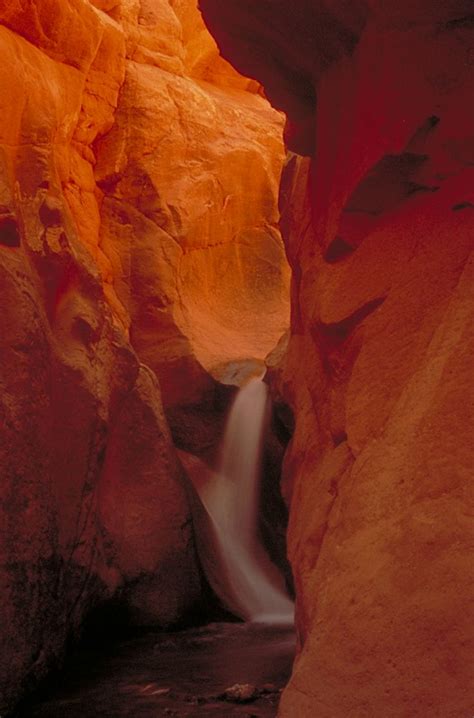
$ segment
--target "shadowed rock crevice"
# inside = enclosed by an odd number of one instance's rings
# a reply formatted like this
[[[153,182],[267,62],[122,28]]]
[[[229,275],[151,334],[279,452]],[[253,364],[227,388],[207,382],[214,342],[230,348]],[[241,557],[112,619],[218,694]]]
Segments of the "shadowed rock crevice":
[[[420,183],[416,182],[416,177],[428,159],[427,155],[406,152],[400,155],[385,156],[366,176],[354,191],[344,207],[344,213],[359,213],[377,216],[389,211],[406,199],[424,187]],[[434,188],[425,187],[424,191],[434,191]]]
[[[314,331],[320,341],[326,344],[326,348],[329,350],[336,348],[348,339],[354,331],[362,322],[382,305],[387,297],[379,297],[368,302],[357,310],[350,316],[340,321],[328,324],[320,323],[314,328]]]
[[[458,18],[451,20],[444,25],[444,29],[449,30],[455,30],[460,28],[465,29],[474,29],[474,15],[466,15],[468,16]]]
[[[314,128],[318,80],[327,69],[342,58],[353,54],[368,17],[369,11],[368,3],[362,0],[341,4],[335,9],[323,3],[316,5],[308,0],[291,6],[281,0],[262,0],[258,4],[246,1],[237,7],[230,2],[223,8],[219,0],[200,0],[200,7],[204,11],[206,20],[224,55],[228,57],[240,71],[261,81],[272,104],[287,113],[288,119],[285,137],[290,149],[304,155],[312,155],[316,149]]]
[[[462,211],[462,210],[474,208],[474,203],[467,201],[463,202],[461,202],[454,205],[453,204],[452,210],[455,211]]]
[[[11,248],[16,248],[21,246],[21,240],[20,233],[17,220],[13,217],[9,216],[0,216],[0,245]]]
[[[440,188],[438,173],[436,182],[434,169],[430,167],[431,159],[424,151],[433,131],[437,128],[441,118],[433,114],[417,129],[403,153],[395,155],[385,155],[370,169],[352,192],[342,210],[336,239],[331,242],[326,251],[325,258],[330,264],[345,258],[361,244],[367,235],[376,230],[387,214],[392,213],[400,206],[419,194],[437,192]],[[432,180],[427,182],[426,175]]]
[[[325,261],[331,264],[341,261],[352,254],[355,251],[355,247],[348,243],[341,237],[336,237],[329,245],[324,255]]]

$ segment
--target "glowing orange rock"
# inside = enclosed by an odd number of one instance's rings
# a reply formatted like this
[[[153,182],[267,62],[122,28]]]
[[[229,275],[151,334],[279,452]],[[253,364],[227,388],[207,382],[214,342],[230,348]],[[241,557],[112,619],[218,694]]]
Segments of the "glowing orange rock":
[[[197,79],[201,79],[224,88],[231,88],[255,92],[260,90],[259,83],[238,73],[221,55],[214,39],[205,26],[195,0],[171,0],[171,5],[181,24],[184,49],[183,57],[187,75]]]
[[[139,13],[133,48],[127,39],[126,73],[113,128],[95,144],[97,162],[93,171],[101,192],[100,247],[111,263],[109,297],[117,316],[129,332],[132,343],[142,360],[156,372],[163,390],[163,401],[175,436],[183,449],[194,449],[180,440],[184,424],[188,438],[197,437],[206,421],[199,406],[205,400],[209,418],[218,388],[215,382],[229,362],[262,361],[289,325],[289,271],[278,227],[277,194],[283,158],[282,117],[256,91],[257,83],[245,80],[218,55],[216,45],[207,32],[195,3],[189,1],[152,3]],[[158,46],[162,24],[169,29],[167,45]],[[144,46],[151,52],[151,37],[157,50],[144,61]],[[127,22],[131,22],[130,8],[133,4],[121,10]]]

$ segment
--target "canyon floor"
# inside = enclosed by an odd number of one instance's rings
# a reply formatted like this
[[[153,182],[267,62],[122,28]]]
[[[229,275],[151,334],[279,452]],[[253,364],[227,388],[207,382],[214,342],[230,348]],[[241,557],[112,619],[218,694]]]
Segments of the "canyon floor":
[[[98,651],[96,646],[84,646],[69,659],[63,672],[57,675],[34,701],[22,707],[17,718],[132,718],[156,718],[160,716],[173,716],[177,718],[197,718],[202,715],[220,718],[242,717],[268,718],[275,717],[281,690],[289,678],[294,650],[294,633],[288,629],[236,623],[215,623],[207,626],[175,632],[151,632],[105,645]],[[255,697],[244,704],[223,699],[224,692],[235,684],[255,686]]]

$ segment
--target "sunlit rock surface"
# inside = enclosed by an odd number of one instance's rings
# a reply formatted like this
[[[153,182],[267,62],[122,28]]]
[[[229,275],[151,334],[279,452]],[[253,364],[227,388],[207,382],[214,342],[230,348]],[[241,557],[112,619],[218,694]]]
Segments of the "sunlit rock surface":
[[[215,43],[207,36],[194,4],[151,0],[33,0],[0,3],[1,86],[0,145],[0,354],[1,360],[0,441],[0,710],[2,714],[56,662],[69,635],[76,634],[87,611],[112,595],[125,602],[135,622],[168,625],[179,619],[201,595],[189,506],[180,466],[164,415],[155,371],[162,382],[167,409],[188,401],[224,413],[227,399],[216,410],[216,384],[206,370],[232,358],[261,360],[288,322],[287,270],[277,227],[276,197],[282,158],[281,119],[260,96],[258,83],[240,77],[218,54]],[[254,303],[259,281],[269,305],[259,304],[256,319],[267,317],[262,331],[245,317]],[[201,447],[213,432],[205,430],[193,443]],[[194,429],[182,422],[183,438]]]
[[[111,296],[118,301],[114,306],[142,360],[157,372],[162,387],[164,404],[177,439],[183,422],[191,421],[195,433],[204,419],[199,415],[194,422],[185,408],[212,401],[217,388],[209,372],[218,379],[229,361],[265,358],[289,324],[289,272],[278,227],[277,195],[283,158],[282,117],[257,92],[258,84],[243,78],[218,55],[217,47],[206,30],[195,2],[184,2],[153,2],[145,9],[136,3],[139,32],[135,33],[133,46],[128,46],[124,80],[112,130],[96,143],[95,177],[101,192],[100,246],[111,262]],[[120,11],[130,21],[129,4]]]
[[[282,182],[282,226],[294,274],[292,332],[286,364],[278,371],[273,368],[278,390],[295,412],[295,431],[286,460],[286,492],[291,504],[289,549],[295,575],[300,650],[279,710],[282,718],[368,716],[459,718],[473,713],[472,521],[470,484],[474,462],[472,435],[474,398],[472,384],[474,275],[473,238],[474,21],[471,2],[406,2],[296,3],[200,0],[205,15],[226,56],[239,68],[263,82],[270,97],[290,115],[288,138],[293,149],[312,156],[289,158]]]

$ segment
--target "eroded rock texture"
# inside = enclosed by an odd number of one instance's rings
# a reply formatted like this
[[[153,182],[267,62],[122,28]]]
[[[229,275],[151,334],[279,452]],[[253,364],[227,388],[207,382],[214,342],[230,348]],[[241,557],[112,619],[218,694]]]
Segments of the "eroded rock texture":
[[[14,2],[0,0],[1,89],[0,142],[0,285],[2,316],[0,323],[1,386],[0,503],[0,714],[37,681],[61,653],[66,637],[75,632],[90,607],[112,596],[121,596],[136,622],[168,625],[181,618],[199,597],[201,589],[188,500],[179,463],[164,415],[156,374],[163,385],[166,409],[190,403],[214,407],[217,383],[206,371],[228,360],[227,345],[242,329],[242,343],[234,342],[232,359],[262,358],[286,326],[288,271],[277,227],[276,197],[282,158],[281,118],[259,95],[259,83],[242,78],[224,61],[204,27],[194,3],[163,0],[33,0]],[[268,321],[261,332],[245,319],[247,308],[254,305],[258,281],[267,300]],[[206,440],[192,437],[200,449]]]
[[[297,618],[300,648],[290,683],[283,696],[279,715],[325,718],[427,716],[466,718],[473,713],[472,519],[473,423],[473,279],[474,19],[471,2],[275,2],[226,2],[200,0],[207,19],[229,60],[262,82],[275,103],[289,113],[289,140],[293,148],[312,157],[290,157],[282,182],[282,226],[293,270],[292,334],[284,370],[275,371],[277,389],[293,407],[296,429],[286,459],[286,491],[291,504],[289,544],[297,591]]]
[[[216,426],[209,418],[222,398],[213,377],[222,377],[222,368],[230,361],[262,360],[284,331],[289,321],[289,273],[278,228],[277,195],[283,156],[282,119],[257,92],[259,85],[242,77],[220,57],[194,2],[188,2],[155,2],[148,5],[125,5],[121,11],[122,22],[134,22],[135,34],[130,33],[128,55],[114,126],[96,145],[95,176],[101,191],[100,245],[112,264],[109,296],[139,355],[159,375],[165,407],[176,440],[182,448],[200,452],[215,440]]]
[[[200,593],[186,497],[154,377],[140,363],[122,332],[116,329],[105,299],[97,266],[108,266],[93,230],[99,222],[94,192],[91,142],[109,129],[123,73],[124,38],[115,26],[85,3],[38,5],[30,28],[19,8],[3,13],[7,27],[0,28],[3,114],[1,121],[0,247],[2,311],[1,330],[1,537],[0,541],[1,623],[1,712],[22,692],[32,686],[60,653],[67,636],[77,629],[85,613],[98,601],[111,596],[127,582],[128,599],[137,619],[165,624],[175,621]],[[156,583],[162,570],[172,576],[167,593]],[[70,24],[74,23],[78,37],[70,38]],[[51,35],[46,32],[55,12]]]

